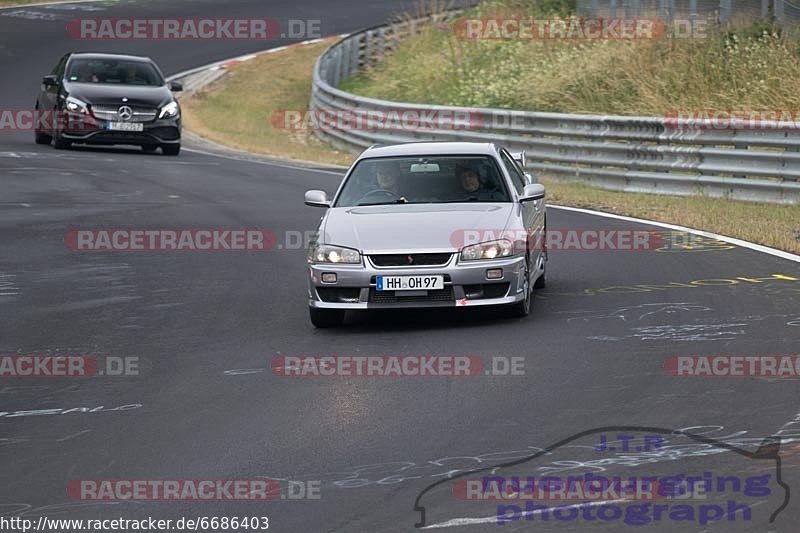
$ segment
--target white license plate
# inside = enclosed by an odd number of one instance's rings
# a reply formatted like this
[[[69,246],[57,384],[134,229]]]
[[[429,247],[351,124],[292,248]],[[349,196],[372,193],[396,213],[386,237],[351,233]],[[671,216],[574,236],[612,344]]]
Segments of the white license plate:
[[[377,276],[376,283],[376,287],[377,291],[408,291],[435,290],[444,288],[444,277],[440,275],[417,275],[413,276]]]
[[[143,123],[121,122],[108,122],[107,125],[107,129],[113,131],[139,132],[143,132]]]

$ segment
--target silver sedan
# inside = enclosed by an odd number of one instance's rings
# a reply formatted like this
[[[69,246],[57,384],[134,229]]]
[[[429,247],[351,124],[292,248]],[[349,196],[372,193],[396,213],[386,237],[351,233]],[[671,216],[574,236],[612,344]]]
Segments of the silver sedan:
[[[305,192],[306,205],[327,208],[308,252],[308,290],[310,319],[315,327],[341,326],[346,310],[434,307],[506,306],[516,317],[529,315],[533,288],[544,287],[546,252],[539,238],[545,231],[545,188],[523,171],[524,154],[513,154],[491,143],[431,142],[372,147],[363,152],[350,168],[331,201],[325,191],[313,190]]]

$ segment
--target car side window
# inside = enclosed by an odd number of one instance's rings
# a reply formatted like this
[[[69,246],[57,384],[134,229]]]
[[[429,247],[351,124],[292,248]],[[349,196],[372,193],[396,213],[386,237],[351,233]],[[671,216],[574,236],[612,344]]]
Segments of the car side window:
[[[65,54],[59,61],[53,69],[51,74],[57,76],[59,80],[64,76],[65,66],[67,61],[71,54]]]
[[[503,164],[511,177],[518,194],[522,194],[527,181],[524,175],[520,172],[512,159],[504,149],[500,153]]]

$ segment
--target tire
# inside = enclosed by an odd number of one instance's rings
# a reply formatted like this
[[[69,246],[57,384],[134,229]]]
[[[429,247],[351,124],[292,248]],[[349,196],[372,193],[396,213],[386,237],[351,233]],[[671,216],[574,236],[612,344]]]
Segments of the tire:
[[[181,148],[181,144],[170,144],[168,145],[162,145],[161,147],[164,154],[170,156],[175,156],[179,155]]]
[[[39,104],[37,99],[35,110],[35,119],[36,123],[35,128],[35,140],[36,144],[41,145],[48,145],[51,143],[53,138],[52,135],[46,133],[41,130],[41,121],[39,115]]]
[[[309,314],[312,325],[317,328],[329,328],[341,326],[343,324],[345,316],[345,311],[337,309],[322,309],[309,307]]]
[[[529,280],[528,271],[529,266],[526,264],[524,288],[526,294],[525,299],[519,302],[513,304],[508,308],[512,317],[521,318],[528,316],[531,310],[533,297],[532,290]]]
[[[158,147],[157,145],[144,145],[140,148],[146,153],[152,153],[156,151]]]
[[[546,286],[546,264],[548,259],[546,246],[543,250],[542,265],[542,270],[541,274],[534,284],[533,287],[534,290],[544,289]],[[544,231],[544,235],[547,235],[547,224],[545,218]]]
[[[62,150],[70,148],[72,144],[70,141],[62,139],[57,133],[54,137],[53,145],[55,149]]]
[[[38,145],[50,145],[53,139],[52,136],[36,129],[35,134],[35,143]]]

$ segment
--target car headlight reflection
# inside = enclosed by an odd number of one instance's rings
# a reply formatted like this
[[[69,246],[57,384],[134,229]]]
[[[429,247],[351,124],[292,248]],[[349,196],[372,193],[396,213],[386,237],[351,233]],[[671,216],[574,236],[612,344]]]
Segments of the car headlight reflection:
[[[80,100],[74,97],[69,96],[66,100],[65,105],[67,110],[71,112],[80,114],[84,114],[88,115],[88,108],[87,104]]]
[[[512,242],[505,239],[499,240],[476,244],[468,246],[462,249],[460,258],[464,261],[482,260],[504,258],[513,256],[514,248]]]
[[[180,112],[179,104],[174,101],[162,107],[159,115],[159,119],[168,118],[173,118],[178,116]]]
[[[351,264],[359,264],[361,261],[360,253],[356,250],[337,246],[325,245],[316,245],[309,250],[308,261],[312,263]]]

